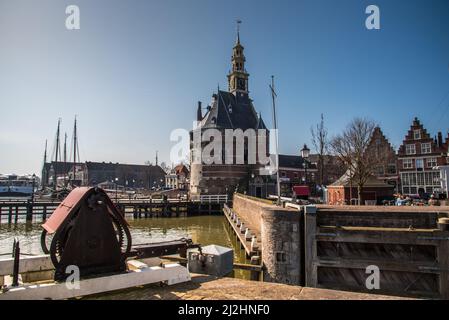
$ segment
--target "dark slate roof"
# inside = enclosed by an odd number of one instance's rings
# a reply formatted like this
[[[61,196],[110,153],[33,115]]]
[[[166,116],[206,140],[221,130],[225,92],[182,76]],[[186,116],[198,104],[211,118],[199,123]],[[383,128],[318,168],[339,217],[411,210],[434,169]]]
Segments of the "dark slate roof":
[[[279,158],[279,167],[289,168],[293,168],[304,169],[303,164],[305,160],[301,156],[289,155],[281,155],[280,153]],[[308,165],[307,166],[308,169],[316,169],[316,166],[307,161]]]
[[[204,128],[214,127],[228,129],[239,129],[246,130],[250,128],[255,129],[267,129],[267,128],[263,120],[256,112],[250,98],[246,95],[241,95],[235,96],[232,93],[224,91],[218,91],[218,94],[214,94],[214,101],[211,108],[202,119],[201,126]]]

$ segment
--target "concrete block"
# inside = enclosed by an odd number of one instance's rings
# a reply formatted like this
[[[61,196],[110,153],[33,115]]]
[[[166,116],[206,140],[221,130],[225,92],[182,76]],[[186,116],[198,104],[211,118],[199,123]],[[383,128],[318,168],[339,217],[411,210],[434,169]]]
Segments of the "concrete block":
[[[224,247],[215,245],[210,245],[202,248],[203,255],[200,255],[199,250],[193,250],[189,251],[188,256],[188,268],[189,272],[194,273],[205,274],[217,276],[224,276],[232,272],[233,268],[234,256],[233,250],[229,248]]]

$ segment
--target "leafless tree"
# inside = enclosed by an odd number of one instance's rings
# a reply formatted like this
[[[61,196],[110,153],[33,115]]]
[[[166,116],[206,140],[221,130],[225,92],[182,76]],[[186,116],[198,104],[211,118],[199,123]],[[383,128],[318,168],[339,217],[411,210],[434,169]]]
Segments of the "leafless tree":
[[[319,177],[319,185],[323,185],[324,176],[325,160],[327,154],[329,149],[328,131],[324,124],[324,117],[322,113],[320,122],[315,127],[311,126],[312,142],[316,151],[318,155]]]
[[[386,163],[388,154],[387,150],[382,150],[380,146],[374,143],[372,137],[376,124],[369,120],[361,118],[356,118],[349,124],[342,134],[337,135],[331,140],[330,145],[332,151],[346,167],[350,181],[355,183],[357,187],[358,199],[358,203],[362,205],[362,196],[363,188],[369,178],[374,175],[376,168]]]

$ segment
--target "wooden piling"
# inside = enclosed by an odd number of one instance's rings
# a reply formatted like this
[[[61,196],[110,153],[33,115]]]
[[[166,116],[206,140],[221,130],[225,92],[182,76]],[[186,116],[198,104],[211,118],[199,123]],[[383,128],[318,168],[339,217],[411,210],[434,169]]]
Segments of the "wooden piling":
[[[26,221],[32,221],[33,209],[33,203],[28,203],[26,207],[27,208]]]
[[[18,286],[19,269],[20,257],[20,250],[19,241],[17,241],[16,243],[15,241],[14,256],[13,275],[12,286],[14,287]]]
[[[260,277],[260,273],[261,272],[252,270],[251,272],[250,270],[250,280],[255,281],[259,281]],[[252,255],[250,264],[253,265],[260,265],[260,257],[258,256],[253,256]]]
[[[8,224],[11,224],[12,220],[12,206],[9,207],[8,220]]]

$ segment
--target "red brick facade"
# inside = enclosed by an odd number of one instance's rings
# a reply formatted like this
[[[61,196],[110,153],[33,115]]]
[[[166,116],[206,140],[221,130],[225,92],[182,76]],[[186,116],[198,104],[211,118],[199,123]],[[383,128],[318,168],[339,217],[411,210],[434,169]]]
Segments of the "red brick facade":
[[[401,185],[401,192],[404,194],[413,195],[417,194],[438,192],[441,188],[440,177],[440,171],[432,169],[437,166],[446,165],[448,152],[449,136],[443,142],[443,136],[439,132],[437,137],[433,138],[432,137],[417,118],[415,118],[398,152],[398,167],[400,175]]]

